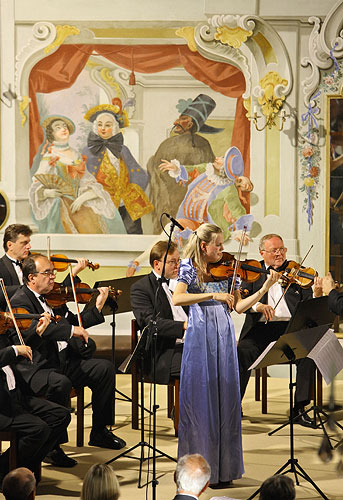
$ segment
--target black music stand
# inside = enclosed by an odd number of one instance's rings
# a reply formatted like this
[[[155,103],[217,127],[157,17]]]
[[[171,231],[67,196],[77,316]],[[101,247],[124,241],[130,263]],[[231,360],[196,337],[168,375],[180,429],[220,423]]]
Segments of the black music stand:
[[[284,465],[276,471],[274,475],[281,474],[294,473],[296,484],[299,485],[298,474],[313,486],[324,500],[329,500],[316,484],[300,465],[294,454],[294,433],[293,410],[293,389],[295,385],[292,372],[295,359],[301,359],[307,356],[321,339],[328,330],[328,325],[321,325],[309,329],[305,329],[295,332],[282,335],[277,341],[271,342],[265,350],[250,368],[263,368],[271,365],[289,363],[289,393],[290,415],[289,426],[290,424],[290,457]],[[259,488],[255,493],[248,498],[248,500],[252,499],[259,493],[261,488]]]
[[[142,331],[134,351],[129,358],[122,363],[120,369],[124,373],[129,373],[133,363],[139,360],[141,377],[140,381],[141,393],[141,402],[140,406],[141,410],[141,426],[140,441],[129,449],[106,462],[106,464],[110,464],[118,459],[124,457],[139,460],[139,473],[138,488],[142,488],[148,484],[141,484],[142,468],[144,461],[151,459],[145,456],[144,452],[145,448],[152,450],[156,453],[155,458],[165,457],[176,462],[176,460],[169,455],[154,447],[149,443],[145,441],[144,428],[144,361],[147,355],[148,350],[149,325]],[[137,448],[140,448],[140,457],[131,456],[130,453]]]
[[[322,296],[324,297],[315,298],[305,301],[300,301],[297,305],[295,312],[288,325],[285,334],[307,329],[322,325],[327,327],[327,329],[331,327],[335,317],[335,314],[330,311],[328,305],[328,296]],[[301,416],[313,411],[314,423],[314,428],[317,428],[317,418],[319,422],[319,426],[323,431],[329,443],[331,448],[333,448],[325,428],[322,416],[328,419],[327,413],[323,411],[323,409],[317,405],[316,382],[315,372],[316,368],[314,366],[313,387],[313,405],[308,409],[303,412],[298,416]],[[268,433],[269,437],[274,434],[286,426],[290,424],[290,419],[285,423]],[[334,423],[343,431],[343,427],[338,422]]]
[[[104,305],[102,310],[103,316],[112,315],[112,320],[111,324],[112,330],[112,339],[111,354],[113,363],[115,366],[115,348],[116,328],[115,315],[121,313],[131,312],[130,291],[131,287],[134,283],[140,280],[145,275],[140,275],[126,278],[122,278],[110,280],[98,281],[94,284],[94,288],[105,287],[110,287],[116,290],[121,290],[122,294],[118,296],[116,301],[112,300],[109,298]],[[122,400],[128,401],[132,401],[132,399],[117,389],[114,390],[120,395]],[[86,306],[87,309],[95,306],[96,298],[94,294],[90,301]]]

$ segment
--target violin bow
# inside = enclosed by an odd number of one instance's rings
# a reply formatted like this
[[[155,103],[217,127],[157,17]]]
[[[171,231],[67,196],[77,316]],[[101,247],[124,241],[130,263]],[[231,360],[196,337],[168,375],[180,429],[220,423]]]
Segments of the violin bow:
[[[50,243],[50,236],[47,236],[47,257],[49,260],[50,261],[51,254]]]
[[[69,265],[69,271],[71,282],[74,299],[76,305],[77,315],[80,328],[81,327],[83,327],[80,311],[75,288],[74,277],[72,273],[72,267],[70,262]],[[87,348],[87,344],[85,344],[86,346]]]
[[[233,295],[234,293],[236,279],[238,274],[238,270],[240,262],[243,244],[244,238],[246,234],[247,228],[248,227],[244,225],[240,240],[238,252],[238,256],[236,259],[233,276],[232,275],[232,280],[230,290],[230,294]]]
[[[10,315],[18,337],[21,344],[25,346],[25,343],[22,336],[15,318],[9,299],[4,282],[4,281],[1,277],[0,279],[0,283],[1,289],[6,301],[8,309],[9,309]]]
[[[313,245],[311,245],[308,251],[304,257],[299,265],[299,267],[296,272],[296,273],[291,277],[296,278],[299,272],[302,265],[309,254],[313,247]],[[292,283],[291,281],[290,281],[285,289],[283,293],[274,307],[274,309],[275,311],[280,302],[282,300],[286,293]],[[267,319],[266,322],[267,324]]]

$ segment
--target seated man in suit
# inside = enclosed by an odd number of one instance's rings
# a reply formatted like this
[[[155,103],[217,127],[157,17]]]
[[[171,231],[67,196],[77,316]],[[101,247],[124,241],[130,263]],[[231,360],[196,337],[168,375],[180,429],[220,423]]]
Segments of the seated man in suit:
[[[0,278],[3,278],[8,296],[11,297],[23,282],[22,262],[29,254],[31,248],[30,239],[32,232],[29,226],[22,224],[11,224],[5,230],[3,240],[3,246],[6,254],[0,258]],[[79,272],[87,266],[87,259],[78,259],[78,263],[73,268],[73,276],[76,277]],[[0,293],[0,309],[4,311],[6,310],[6,301],[1,291]],[[69,275],[64,282],[65,285],[70,285],[69,279]],[[76,281],[80,281],[77,277]]]
[[[157,349],[156,364],[156,382],[160,384],[168,384],[170,377],[179,377],[180,373],[184,334],[187,327],[187,314],[182,307],[172,305],[172,294],[169,288],[169,280],[177,277],[180,258],[176,243],[172,243],[167,256],[165,271],[165,277],[167,281],[163,283],[156,297],[156,292],[162,271],[164,257],[168,246],[168,241],[159,241],[152,248],[150,254],[150,264],[152,268],[152,272],[134,284],[131,289],[131,304],[133,312],[141,330],[148,325],[153,316],[154,308],[156,302]]]
[[[53,449],[65,431],[70,421],[70,413],[67,408],[43,399],[34,397],[18,371],[17,367],[20,359],[27,358],[29,364],[32,360],[32,352],[31,347],[24,345],[11,345],[6,334],[1,334],[0,339],[0,430],[5,431],[16,430],[18,437],[18,466],[30,468],[36,475],[36,480],[41,479],[38,475],[40,464],[49,451]],[[42,336],[50,321],[50,316],[45,312],[43,318],[33,326],[38,338]],[[8,471],[9,467],[8,459],[10,454],[7,451],[0,456],[0,483]]]
[[[285,331],[289,321],[296,309],[297,304],[301,301],[321,296],[323,291],[316,281],[314,288],[305,289],[294,283],[290,285],[284,296],[276,306],[283,293],[283,289],[279,283],[275,283],[256,305],[247,311],[245,321],[240,336],[238,346],[238,354],[240,375],[241,397],[243,398],[250,376],[249,368],[267,346],[271,342],[278,339]],[[294,414],[298,416],[296,422],[307,427],[313,427],[314,423],[307,414],[303,414],[305,405],[309,404],[311,398],[314,364],[308,357],[297,361],[297,370]],[[287,267],[286,252],[282,238],[276,234],[268,234],[261,238],[259,248],[262,259],[261,264],[263,270],[271,268],[281,273]],[[242,283],[242,288],[248,290],[251,295],[260,288],[266,279],[266,274],[261,273],[260,279],[252,283]]]
[[[113,424],[114,389],[115,367],[110,361],[92,358],[96,345],[89,337],[86,330],[78,324],[77,316],[72,314],[67,307],[63,306],[55,311],[64,317],[57,323],[51,323],[40,338],[29,329],[22,333],[26,342],[34,348],[33,364],[20,364],[21,373],[36,395],[44,395],[51,401],[68,406],[71,387],[78,387],[89,386],[92,391],[92,407],[93,411],[92,426],[89,445],[120,450],[127,443],[110,432],[106,426]],[[12,307],[22,307],[30,313],[36,313],[40,314],[45,311],[54,314],[44,297],[53,289],[55,277],[53,265],[46,257],[40,254],[34,254],[23,261],[23,278],[25,284],[16,291],[11,300]],[[99,288],[99,294],[94,307],[81,313],[82,324],[86,328],[105,322],[101,310],[107,298],[108,288]],[[75,465],[76,461],[64,455],[62,449],[58,447],[46,461],[68,467]],[[63,442],[68,441],[66,436]]]
[[[189,454],[179,458],[177,464],[174,479],[177,486],[177,493],[173,500],[191,500],[198,499],[201,494],[207,489],[211,473],[211,469],[204,457],[199,454]]]

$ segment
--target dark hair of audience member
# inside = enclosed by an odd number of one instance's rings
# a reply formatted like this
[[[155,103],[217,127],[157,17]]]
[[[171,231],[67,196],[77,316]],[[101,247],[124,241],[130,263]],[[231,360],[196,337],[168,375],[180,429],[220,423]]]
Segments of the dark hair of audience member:
[[[260,500],[294,500],[296,496],[294,484],[293,480],[289,477],[284,475],[274,475],[264,481],[262,484],[260,492]]]
[[[31,500],[35,498],[35,494],[36,482],[34,475],[30,470],[24,467],[23,467],[12,470],[5,477],[3,481],[2,487],[4,496],[5,496],[6,500]]]
[[[116,474],[110,466],[106,464],[94,464],[88,471],[84,479],[80,498],[83,500],[118,500],[120,493],[120,489],[118,480]]]

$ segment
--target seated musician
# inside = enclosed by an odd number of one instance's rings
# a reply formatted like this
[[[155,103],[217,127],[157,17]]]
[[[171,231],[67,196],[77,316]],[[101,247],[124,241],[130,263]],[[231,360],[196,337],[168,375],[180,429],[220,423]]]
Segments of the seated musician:
[[[238,346],[238,353],[240,376],[241,395],[243,399],[250,376],[249,368],[271,341],[277,340],[285,331],[289,321],[295,311],[298,302],[323,295],[320,283],[315,280],[314,288],[305,289],[294,283],[290,285],[284,296],[275,308],[283,293],[283,289],[279,283],[275,283],[257,304],[247,311],[245,321],[241,331]],[[308,357],[297,361],[297,368],[295,402],[295,415],[297,415],[297,422],[304,426],[311,427],[315,424],[307,414],[303,414],[305,406],[310,402],[312,389],[314,364]],[[286,250],[282,238],[276,234],[267,234],[260,239],[259,249],[263,260],[260,260],[263,270],[272,269],[281,272],[287,267]],[[242,288],[248,290],[251,295],[260,288],[266,279],[266,274],[262,273],[259,279],[252,283],[242,283]]]
[[[169,280],[177,279],[180,258],[176,243],[172,243],[167,256],[165,271],[165,277],[167,281],[163,283],[158,295],[156,297],[156,292],[158,285],[158,279],[161,275],[164,257],[167,249],[168,241],[159,241],[152,248],[150,254],[150,264],[152,268],[152,272],[134,284],[131,289],[131,306],[138,324],[141,329],[148,325],[153,316],[155,301],[157,301],[156,308],[157,316],[156,320],[157,332],[156,375],[156,382],[162,384],[168,384],[170,377],[179,377],[180,373],[184,334],[187,327],[187,312],[180,306],[174,306],[172,302],[172,293],[169,287]]]
[[[41,398],[34,397],[26,384],[17,369],[18,361],[26,359],[28,365],[32,359],[32,352],[31,347],[24,345],[11,345],[6,334],[1,333],[0,338],[0,431],[16,431],[18,439],[18,467],[27,467],[35,473],[37,482],[39,481],[40,463],[65,433],[70,420],[70,412],[64,407]],[[45,312],[43,318],[34,324],[33,328],[37,337],[41,337],[50,322],[50,316]],[[3,479],[9,469],[9,449],[0,456],[0,487]]]
[[[337,284],[332,277],[330,271],[322,280],[323,289],[323,293],[328,296],[328,303],[329,309],[333,312],[338,315],[343,315],[343,293],[337,290]]]
[[[32,231],[29,226],[22,224],[11,224],[5,230],[3,240],[3,246],[6,254],[0,258],[0,278],[3,278],[8,296],[11,297],[15,292],[19,286],[23,284],[22,262],[29,254],[31,248],[30,239]],[[73,268],[72,272],[74,277],[87,266],[87,259],[77,259],[78,263]],[[0,310],[6,311],[6,299],[0,291]],[[70,285],[69,275],[64,282],[65,286]],[[80,281],[77,277],[76,281]]]
[[[65,305],[60,311],[64,317],[57,323],[51,323],[47,328],[41,338],[37,339],[37,335],[29,329],[23,333],[24,338],[29,345],[35,346],[33,357],[33,364],[22,364],[18,365],[24,378],[36,395],[43,395],[51,401],[68,406],[71,387],[90,387],[92,391],[92,429],[90,435],[89,445],[115,449],[119,449],[125,446],[125,441],[111,433],[106,426],[113,424],[114,387],[115,371],[114,365],[110,361],[92,358],[95,348],[95,344],[88,336],[86,328],[105,322],[101,311],[108,295],[108,288],[99,288],[99,294],[94,307],[81,313],[83,327],[78,325],[77,316],[73,315]],[[23,279],[25,284],[16,291],[11,300],[12,306],[25,308],[29,313],[53,312],[46,301],[45,295],[51,291],[54,285],[55,277],[53,264],[44,255],[36,254],[25,259],[23,263]],[[68,467],[75,465],[76,461],[66,456],[59,446],[44,460],[57,465]],[[61,443],[67,441],[66,435]]]

